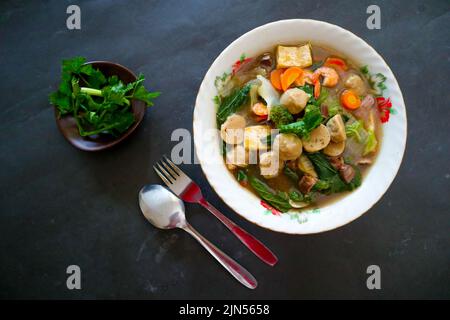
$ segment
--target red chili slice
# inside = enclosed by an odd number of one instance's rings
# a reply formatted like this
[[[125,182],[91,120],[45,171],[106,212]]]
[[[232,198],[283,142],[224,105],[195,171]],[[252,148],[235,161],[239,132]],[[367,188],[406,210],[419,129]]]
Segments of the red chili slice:
[[[243,60],[238,60],[233,64],[232,69],[232,73],[235,74],[242,66],[243,65],[251,61],[253,59],[251,58],[247,58]]]
[[[339,67],[343,70],[345,71],[348,70],[348,67],[344,60],[339,58],[333,57],[328,57],[325,62],[324,65],[327,66],[335,66]]]

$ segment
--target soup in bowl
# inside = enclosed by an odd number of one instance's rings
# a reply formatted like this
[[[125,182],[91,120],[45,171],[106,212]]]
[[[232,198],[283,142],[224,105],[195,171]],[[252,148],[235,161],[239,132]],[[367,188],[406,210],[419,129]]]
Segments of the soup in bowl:
[[[332,229],[349,222],[363,213],[381,197],[395,176],[403,154],[406,137],[406,116],[400,90],[391,71],[378,54],[363,41],[347,31],[326,23],[310,20],[287,20],[269,24],[251,31],[232,43],[215,61],[205,77],[198,96],[194,116],[194,138],[198,158],[210,183],[227,204],[249,220],[269,229],[290,233],[312,233]],[[218,139],[205,140],[207,129],[216,129]],[[391,135],[396,137],[392,144]]]

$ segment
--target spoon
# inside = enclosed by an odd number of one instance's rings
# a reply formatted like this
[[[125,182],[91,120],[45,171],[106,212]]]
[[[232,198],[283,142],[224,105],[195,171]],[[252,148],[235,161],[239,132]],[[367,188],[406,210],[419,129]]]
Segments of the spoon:
[[[200,234],[186,221],[184,203],[172,193],[165,188],[159,185],[146,185],[139,191],[139,203],[142,213],[149,222],[156,227],[162,229],[169,229],[180,228],[187,232],[191,235],[214,257],[218,260],[220,264],[240,282],[245,286],[254,290],[257,286],[257,280],[243,267],[219,249]]]

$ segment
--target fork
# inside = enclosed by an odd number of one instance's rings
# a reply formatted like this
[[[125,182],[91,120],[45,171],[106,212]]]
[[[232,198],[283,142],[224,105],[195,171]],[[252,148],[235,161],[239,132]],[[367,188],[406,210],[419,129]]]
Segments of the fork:
[[[244,230],[224,215],[204,198],[198,185],[189,178],[183,171],[164,155],[162,159],[153,166],[153,169],[170,189],[185,202],[194,203],[198,203],[208,210],[218,219],[251,251],[264,262],[273,267],[277,263],[278,259],[269,249],[252,235]]]

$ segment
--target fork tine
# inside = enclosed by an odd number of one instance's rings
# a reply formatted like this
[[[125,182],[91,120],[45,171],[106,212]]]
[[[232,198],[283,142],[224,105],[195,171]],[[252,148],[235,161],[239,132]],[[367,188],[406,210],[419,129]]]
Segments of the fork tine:
[[[181,176],[173,170],[164,160],[165,159],[161,159],[161,162],[164,167],[165,167],[175,180],[176,180],[177,176]]]
[[[165,175],[167,179],[173,183],[176,181],[175,177],[174,177],[169,173],[165,169],[158,161],[156,164],[159,170]]]
[[[163,157],[169,164],[178,175],[181,175],[183,172],[177,167],[179,166],[177,166],[165,155],[163,155]]]
[[[166,178],[154,165],[153,168],[155,171],[168,187],[169,186],[172,184],[172,180],[171,182],[168,178]]]

